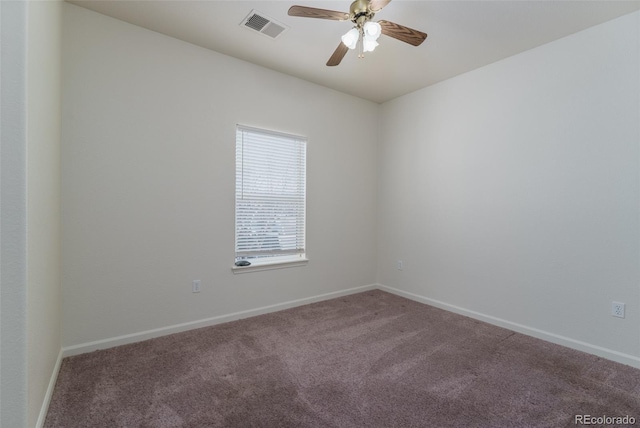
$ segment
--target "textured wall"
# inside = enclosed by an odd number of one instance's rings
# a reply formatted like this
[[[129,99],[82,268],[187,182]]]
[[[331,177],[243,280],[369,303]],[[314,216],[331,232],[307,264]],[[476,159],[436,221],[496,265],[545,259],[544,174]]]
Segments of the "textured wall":
[[[60,227],[60,146],[61,124],[61,45],[62,1],[37,1],[28,3],[28,34],[27,65],[28,81],[27,98],[27,256],[28,260],[27,283],[27,296],[28,412],[27,427],[35,426],[61,348]]]
[[[379,223],[378,282],[440,303],[468,314],[488,317],[549,339],[557,338],[573,346],[585,345],[592,352],[602,349],[610,358],[619,352],[640,365],[639,215],[640,67],[639,13],[631,14],[383,104],[379,158]],[[627,319],[611,317],[611,301],[626,302]],[[396,269],[396,260],[404,260],[404,270]]]
[[[64,45],[62,183],[64,345],[69,346],[146,331],[375,283],[376,122],[378,105],[213,52],[74,6],[65,4]],[[234,250],[235,128],[237,123],[301,135],[308,137],[307,191],[307,241],[309,264],[304,267],[233,275]],[[191,280],[202,279],[202,293],[191,293]]]
[[[26,191],[26,79],[27,5],[23,2],[0,2],[0,57],[1,61],[0,90],[2,96],[0,100],[0,210],[0,389],[0,427],[17,427],[26,425],[26,382],[27,375],[26,364]]]

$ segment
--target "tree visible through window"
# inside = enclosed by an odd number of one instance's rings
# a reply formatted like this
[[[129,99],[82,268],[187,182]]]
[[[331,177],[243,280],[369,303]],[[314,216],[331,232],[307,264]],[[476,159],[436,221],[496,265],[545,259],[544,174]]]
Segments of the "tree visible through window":
[[[257,129],[238,125],[236,135],[236,212],[235,253],[236,261],[248,259],[252,261],[263,258],[292,258],[304,257],[305,249],[305,208],[306,186],[306,138]]]

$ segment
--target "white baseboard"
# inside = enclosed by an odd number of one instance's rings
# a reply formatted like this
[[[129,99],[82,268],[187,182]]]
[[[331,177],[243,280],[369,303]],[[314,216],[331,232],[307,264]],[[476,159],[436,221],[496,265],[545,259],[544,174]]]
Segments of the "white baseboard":
[[[482,321],[517,332],[553,343],[584,352],[640,369],[640,358],[636,356],[620,352],[584,342],[531,327],[488,315],[408,292],[381,284],[377,284],[377,288],[384,291],[422,303]]]
[[[43,401],[39,415],[36,424],[36,428],[42,428],[44,424],[52,397],[57,379],[60,369],[63,358],[63,350],[61,349],[59,353],[54,367],[51,376]]]
[[[141,341],[198,328],[205,327],[287,309],[312,303],[375,289],[377,288],[377,284],[372,284],[304,298],[257,308],[184,323],[120,336],[71,346],[62,348],[62,358],[66,357]]]

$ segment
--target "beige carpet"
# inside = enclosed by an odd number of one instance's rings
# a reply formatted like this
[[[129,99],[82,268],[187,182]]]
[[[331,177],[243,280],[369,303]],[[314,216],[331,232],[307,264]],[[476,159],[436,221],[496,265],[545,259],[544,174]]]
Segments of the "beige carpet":
[[[379,291],[371,291],[270,314],[68,358],[63,361],[45,427],[555,427],[575,427],[576,417],[633,417],[640,426],[640,370],[575,351]],[[602,419],[604,423],[624,420]]]

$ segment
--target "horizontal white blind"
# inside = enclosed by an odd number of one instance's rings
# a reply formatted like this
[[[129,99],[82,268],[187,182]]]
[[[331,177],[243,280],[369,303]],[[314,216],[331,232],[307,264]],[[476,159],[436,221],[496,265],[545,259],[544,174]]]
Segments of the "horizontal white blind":
[[[305,252],[305,210],[306,176],[306,142],[304,138],[246,127],[238,125],[236,136],[236,236],[235,245],[236,259],[294,254],[301,254]]]

